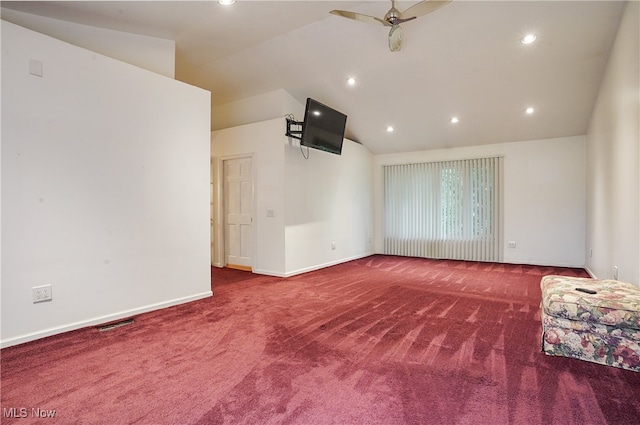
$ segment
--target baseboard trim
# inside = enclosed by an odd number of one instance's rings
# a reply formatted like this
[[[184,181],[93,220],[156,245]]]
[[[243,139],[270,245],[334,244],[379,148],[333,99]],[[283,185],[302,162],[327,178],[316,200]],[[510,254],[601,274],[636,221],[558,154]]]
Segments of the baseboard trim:
[[[285,273],[283,277],[289,277],[309,272],[322,269],[328,267],[355,260],[368,257],[375,254],[371,252],[346,258],[341,259],[326,263],[318,265],[300,269]]]
[[[589,267],[585,266],[584,267],[585,271],[588,273],[591,278],[596,279],[597,279],[597,276],[591,271]]]
[[[375,253],[371,252],[369,253],[363,254],[341,259],[335,261],[314,266],[285,273],[268,270],[258,269],[253,269],[253,273],[258,274],[271,276],[284,278],[293,276],[317,270],[347,262],[375,255]]]
[[[7,339],[0,340],[0,348],[5,348],[59,334],[92,326],[94,326],[149,312],[206,298],[213,296],[213,291],[205,292],[186,297],[171,300],[124,311],[87,320],[47,329]]]
[[[277,277],[283,278],[286,277],[283,273],[270,270],[258,269],[254,269],[251,271],[255,274]]]

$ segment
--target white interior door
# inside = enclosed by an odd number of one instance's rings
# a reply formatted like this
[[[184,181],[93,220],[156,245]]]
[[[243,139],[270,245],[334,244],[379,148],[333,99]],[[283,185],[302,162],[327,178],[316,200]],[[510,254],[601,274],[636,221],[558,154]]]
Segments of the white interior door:
[[[251,157],[225,160],[223,164],[224,198],[225,259],[227,267],[251,270],[252,266],[252,249],[253,245],[252,232],[253,192],[252,161]]]

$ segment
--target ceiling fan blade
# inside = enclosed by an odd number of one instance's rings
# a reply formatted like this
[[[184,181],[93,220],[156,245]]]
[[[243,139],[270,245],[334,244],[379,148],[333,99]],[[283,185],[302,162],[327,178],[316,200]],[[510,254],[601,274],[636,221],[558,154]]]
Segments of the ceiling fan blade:
[[[404,11],[402,13],[403,16],[412,17],[417,17],[425,15],[434,11],[447,4],[451,2],[451,0],[424,0],[420,2],[415,4]]]
[[[394,25],[398,25],[402,23],[403,23],[416,19],[416,16],[412,16],[408,18],[396,18],[394,22]]]
[[[391,25],[382,19],[375,17],[370,16],[355,12],[339,10],[333,10],[329,12],[334,15],[350,19],[368,23],[381,24],[387,26]]]

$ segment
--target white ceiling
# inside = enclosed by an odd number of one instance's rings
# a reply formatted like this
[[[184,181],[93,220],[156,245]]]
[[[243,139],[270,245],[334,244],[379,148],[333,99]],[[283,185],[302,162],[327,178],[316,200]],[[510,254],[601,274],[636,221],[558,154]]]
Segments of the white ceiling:
[[[403,24],[405,42],[400,52],[389,52],[387,45],[388,28],[329,15],[330,9],[345,9],[382,17],[390,7],[390,1],[238,1],[233,6],[220,6],[217,1],[33,2],[2,2],[3,7],[83,24],[176,40],[176,78],[212,91],[212,104],[218,105],[284,88],[302,103],[310,96],[348,115],[346,136],[363,144],[376,154],[549,138],[585,134],[603,72],[625,2],[610,1],[456,1],[430,14]],[[519,38],[531,31],[539,37],[533,45],[522,45]],[[397,2],[398,9],[404,10],[416,2]],[[358,80],[352,88],[345,83],[351,75]],[[531,116],[523,112],[528,105],[537,108]],[[458,124],[449,123],[452,116],[460,117]],[[385,131],[390,124],[396,129],[392,134]]]

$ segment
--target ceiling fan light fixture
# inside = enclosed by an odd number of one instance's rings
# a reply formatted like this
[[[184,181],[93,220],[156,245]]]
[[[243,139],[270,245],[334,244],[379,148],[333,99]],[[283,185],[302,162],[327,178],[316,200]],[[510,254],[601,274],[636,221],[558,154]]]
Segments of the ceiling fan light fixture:
[[[537,38],[535,34],[530,33],[521,38],[521,40],[520,40],[522,44],[532,44],[536,39]]]
[[[402,28],[398,25],[393,25],[389,33],[388,38],[388,42],[390,51],[393,52],[400,51],[402,47],[403,37],[403,32]]]
[[[234,4],[236,0],[218,0],[219,4],[224,5],[229,5]]]

